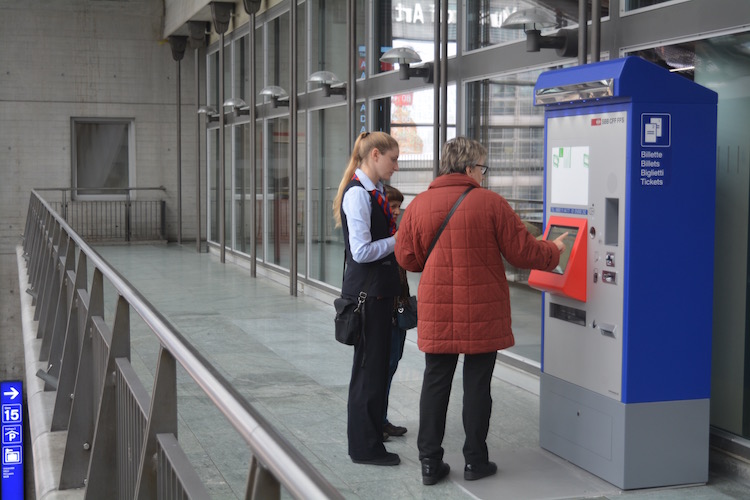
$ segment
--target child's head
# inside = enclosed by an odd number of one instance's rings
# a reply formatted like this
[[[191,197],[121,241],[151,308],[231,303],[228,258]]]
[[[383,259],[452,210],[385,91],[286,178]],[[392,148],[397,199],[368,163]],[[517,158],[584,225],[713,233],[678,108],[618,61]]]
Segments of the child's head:
[[[385,189],[386,198],[389,204],[390,209],[394,217],[398,218],[400,214],[400,207],[404,199],[403,194],[396,188],[390,185],[386,184]]]

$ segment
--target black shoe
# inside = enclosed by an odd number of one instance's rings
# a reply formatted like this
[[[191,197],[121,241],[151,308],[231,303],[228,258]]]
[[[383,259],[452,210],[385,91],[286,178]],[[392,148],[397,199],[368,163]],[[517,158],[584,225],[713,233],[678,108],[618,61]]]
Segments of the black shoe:
[[[386,454],[380,457],[369,459],[356,459],[352,458],[352,462],[359,464],[373,465],[384,466],[394,466],[400,464],[400,458],[398,454],[394,453],[386,452]]]
[[[422,479],[423,485],[434,485],[449,474],[450,468],[448,464],[439,459],[430,459],[426,458],[421,460]]]
[[[384,432],[385,432],[391,436],[403,436],[407,432],[407,428],[400,426],[395,426],[389,422],[384,424],[383,428]]]
[[[497,470],[497,465],[493,462],[488,462],[484,464],[466,464],[464,471],[464,479],[468,481],[477,480],[496,474]]]

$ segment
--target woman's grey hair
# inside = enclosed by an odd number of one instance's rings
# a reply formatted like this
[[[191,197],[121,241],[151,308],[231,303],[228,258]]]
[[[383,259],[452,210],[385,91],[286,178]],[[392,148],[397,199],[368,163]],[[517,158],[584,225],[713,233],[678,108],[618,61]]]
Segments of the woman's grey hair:
[[[444,175],[452,173],[466,173],[465,169],[468,165],[472,167],[478,164],[482,159],[487,157],[487,150],[482,144],[475,140],[463,136],[459,136],[446,142],[443,147],[439,175]]]

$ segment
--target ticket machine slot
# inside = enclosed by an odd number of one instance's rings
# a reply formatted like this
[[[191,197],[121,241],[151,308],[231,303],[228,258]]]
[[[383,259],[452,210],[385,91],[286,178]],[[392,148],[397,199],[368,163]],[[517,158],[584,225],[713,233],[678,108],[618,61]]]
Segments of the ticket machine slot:
[[[619,242],[619,198],[605,198],[605,228],[604,241],[605,245],[618,246]]]
[[[582,326],[586,326],[586,311],[579,309],[555,303],[550,303],[550,317]]]
[[[609,271],[605,270],[603,271],[602,272],[602,280],[604,283],[615,284],[617,283],[617,273],[613,271]]]

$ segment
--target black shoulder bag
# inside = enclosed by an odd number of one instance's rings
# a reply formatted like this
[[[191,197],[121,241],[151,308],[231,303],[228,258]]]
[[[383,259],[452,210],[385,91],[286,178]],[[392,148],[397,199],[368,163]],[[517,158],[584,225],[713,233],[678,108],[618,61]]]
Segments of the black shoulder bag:
[[[370,285],[374,269],[370,268],[364,287],[356,299],[341,297],[334,299],[335,317],[335,337],[338,342],[347,345],[356,345],[364,334],[365,316],[365,301],[368,295]],[[346,266],[346,252],[345,250],[344,271]],[[342,285],[344,272],[342,271]]]

